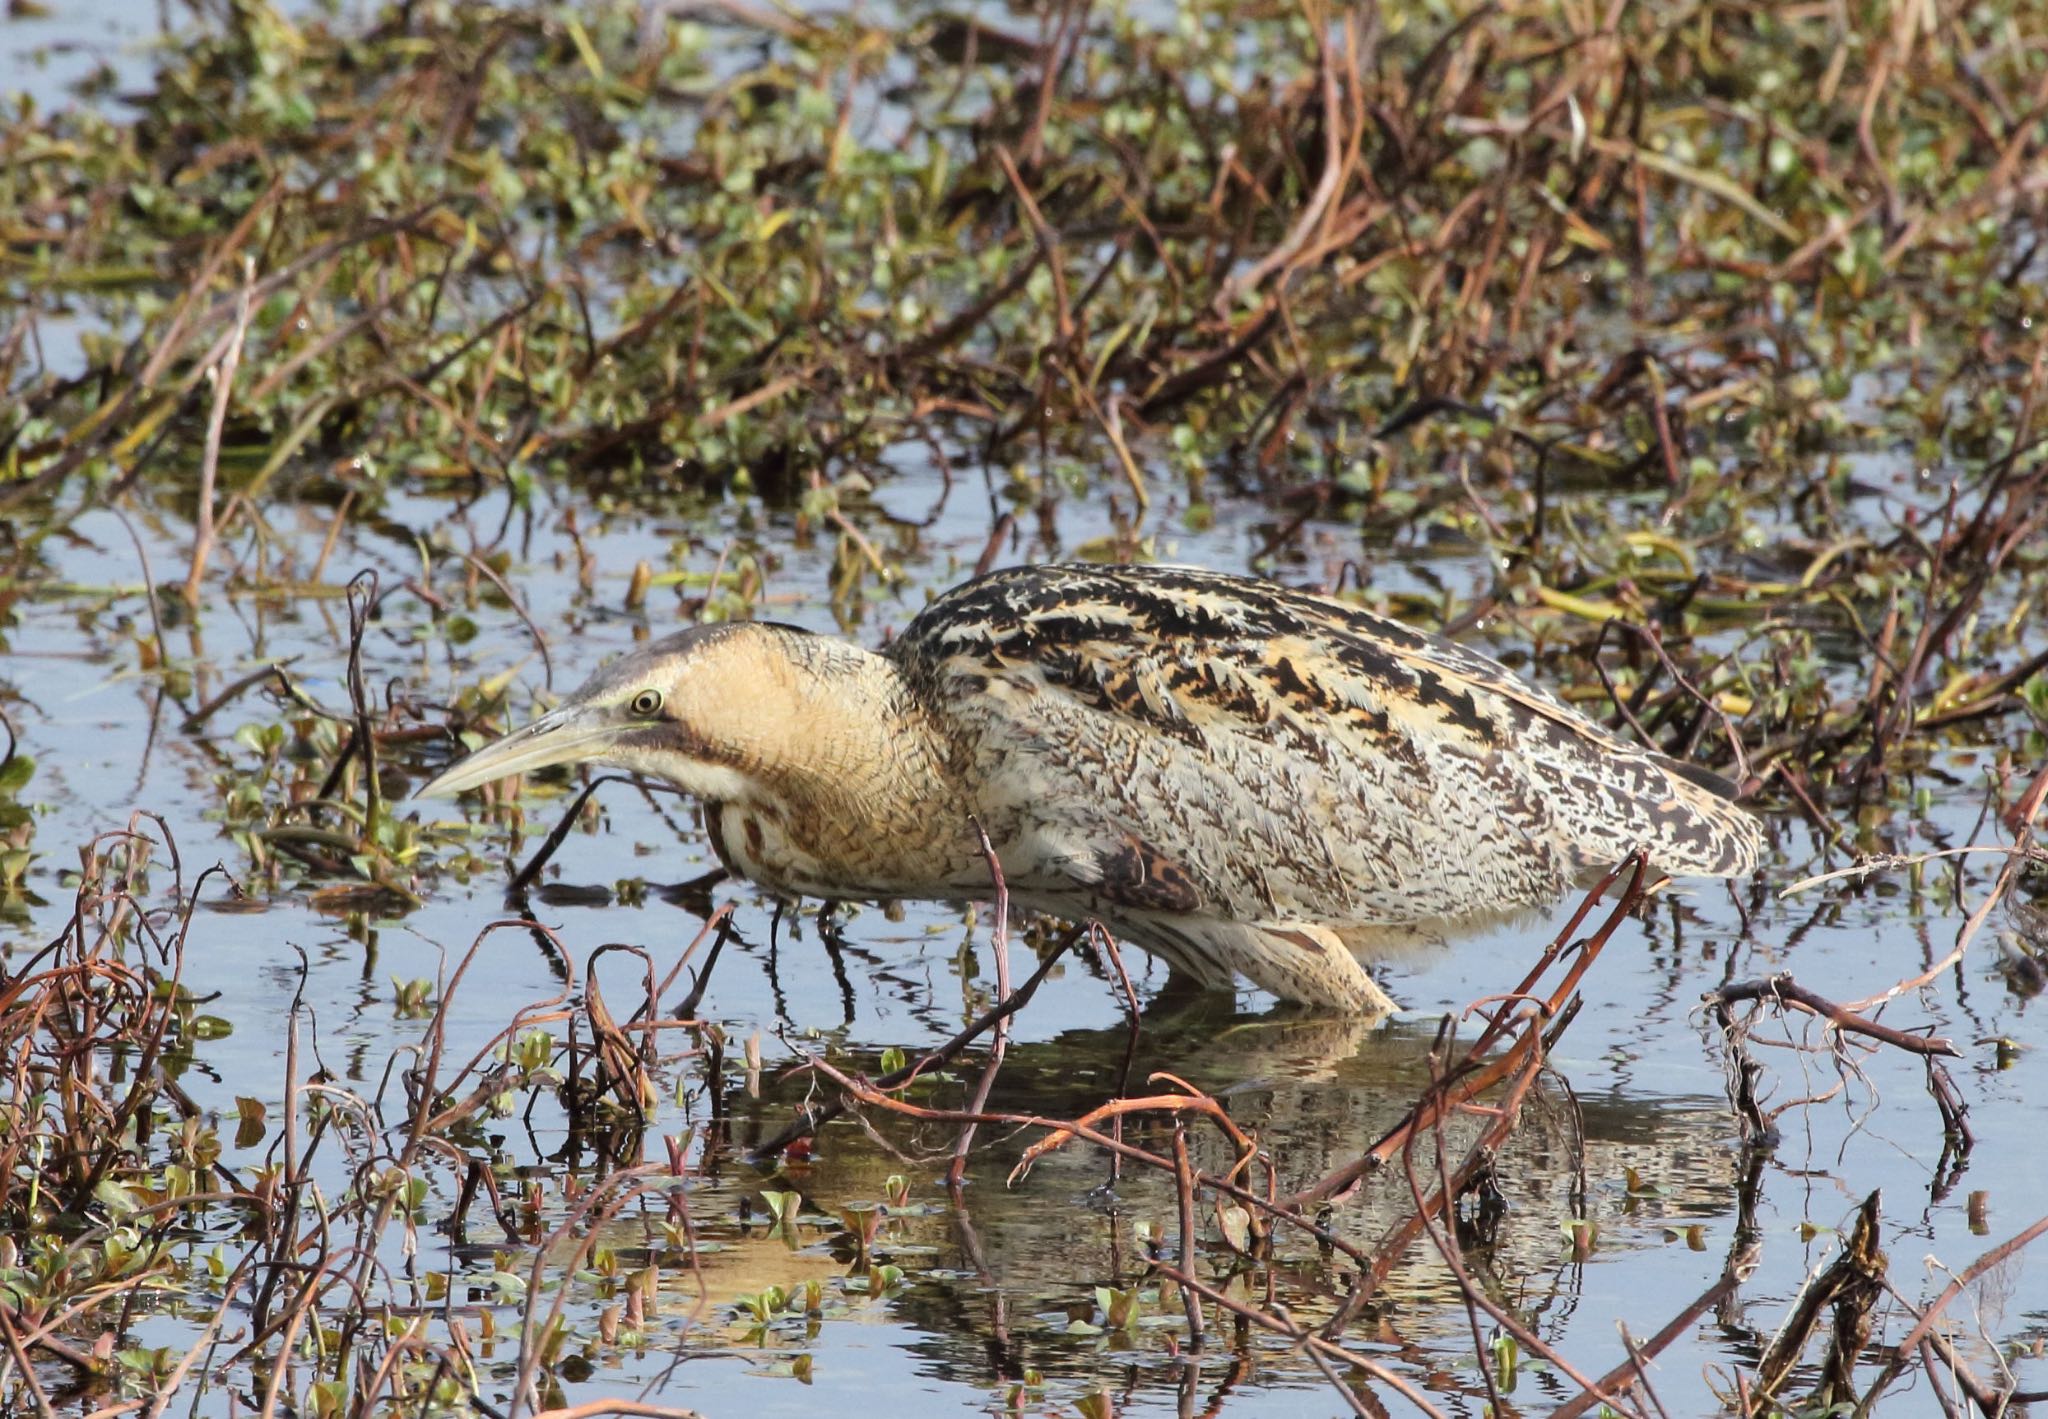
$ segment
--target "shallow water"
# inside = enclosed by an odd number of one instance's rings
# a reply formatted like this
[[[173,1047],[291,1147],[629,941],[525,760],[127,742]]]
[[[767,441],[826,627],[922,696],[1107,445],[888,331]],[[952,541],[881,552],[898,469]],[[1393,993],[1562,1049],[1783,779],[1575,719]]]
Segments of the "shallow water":
[[[1101,1156],[1070,1146],[1009,1188],[1002,1179],[1026,1138],[988,1137],[959,1208],[937,1186],[951,1134],[887,1119],[829,1125],[812,1160],[775,1181],[743,1157],[812,1086],[779,1071],[823,1046],[875,1068],[882,1049],[941,1041],[991,989],[986,929],[941,906],[849,915],[836,969],[810,919],[771,925],[772,903],[730,884],[738,936],[715,971],[703,1009],[735,1042],[720,1088],[730,1136],[698,1151],[691,1211],[705,1242],[702,1297],[679,1275],[645,1355],[610,1358],[573,1393],[625,1392],[659,1376],[668,1401],[796,1414],[843,1387],[922,1413],[987,1408],[1032,1370],[1053,1405],[1107,1385],[1126,1413],[1170,1412],[1225,1399],[1230,1413],[1328,1413],[1324,1379],[1285,1348],[1221,1331],[1197,1366],[1169,1357],[1160,1323],[1105,1337],[1089,1323],[1095,1286],[1129,1285],[1142,1274],[1138,1223],[1172,1235],[1172,1188],[1151,1175],[1110,1182]],[[1615,935],[1553,1064],[1584,1110],[1583,1174],[1560,1109],[1539,1107],[1501,1162],[1508,1214],[1485,1257],[1496,1294],[1589,1372],[1620,1361],[1617,1321],[1642,1338],[1717,1279],[1746,1219],[1760,1241],[1760,1261],[1737,1301],[1697,1323],[1656,1368],[1658,1391],[1676,1413],[1714,1408],[1714,1367],[1753,1358],[1862,1196],[1881,1188],[1897,1283],[1932,1294],[1953,1268],[2034,1219],[2041,1113],[2021,1088],[2040,1018],[1993,973],[1989,933],[1959,968],[1894,1004],[1886,1019],[1954,1037],[1978,1146],[1959,1178],[1939,1168],[1942,1129],[1915,1063],[1881,1052],[1830,1101],[1791,1109],[1750,1179],[1723,1087],[1723,1047],[1696,1004],[1717,983],[1785,970],[1829,997],[1858,997],[1939,959],[1962,921],[1941,871],[1817,887],[1781,902],[1775,890],[1823,866],[1803,825],[1776,818],[1762,884],[1679,886]],[[147,809],[165,816],[190,875],[215,860],[242,868],[216,821],[211,780],[239,722],[275,713],[255,694],[222,711],[203,738],[183,733],[156,677],[136,674],[132,644],[149,602],[128,590],[146,571],[113,515],[86,513],[53,575],[74,587],[26,603],[5,661],[25,750],[38,759],[40,905],[8,931],[14,953],[54,935],[65,911],[67,850]],[[185,978],[234,1032],[202,1050],[188,1088],[229,1115],[239,1094],[281,1107],[285,1015],[302,991],[321,1062],[350,1086],[372,1092],[421,1025],[393,1014],[394,978],[443,977],[483,926],[506,915],[498,883],[480,879],[400,916],[322,914],[290,890],[254,909],[203,912]],[[1222,1095],[1298,1183],[1342,1162],[1386,1128],[1425,1084],[1437,1016],[1489,991],[1549,933],[1539,922],[1392,966],[1387,983],[1410,1010],[1385,1027],[1299,1018],[1257,996],[1152,1007],[1133,1078],[1163,1068]],[[581,544],[598,569],[590,594],[578,592],[562,504],[534,506],[512,577],[535,623],[550,629],[557,689],[677,615],[658,596],[644,617],[619,610],[628,569],[642,556],[708,572],[730,537],[775,558],[767,602],[778,617],[832,630],[826,553],[789,544],[787,518],[729,504],[690,518],[687,546],[659,519],[627,514],[581,521]],[[604,792],[601,825],[569,835],[535,913],[578,964],[608,942],[643,946],[665,970],[701,919],[651,893],[629,905],[610,897],[623,880],[681,884],[714,867],[688,809],[619,787]],[[1112,1093],[1128,1035],[1114,989],[1094,963],[1070,958],[1021,1017],[993,1107],[1073,1115]],[[166,634],[192,656],[194,705],[255,664],[288,658],[307,693],[338,706],[347,621],[333,596],[247,593]],[[1374,1350],[1465,1411],[1477,1412],[1468,1322],[1452,1281],[1425,1242],[1413,1248],[1376,1311]],[[449,666],[417,599],[394,595],[365,646],[365,675],[434,701],[481,672],[524,662],[519,683],[538,693],[544,674],[517,615],[483,603],[461,665]],[[846,1274],[837,1208],[882,1199],[888,1174],[910,1177],[912,1208],[886,1225],[879,1251],[910,1276],[901,1294],[751,1334],[731,1305],[764,1286]],[[418,567],[413,542],[503,524],[505,504],[396,493],[381,523],[345,529],[330,565],[402,579]],[[519,1004],[558,992],[562,965],[524,932],[494,933],[453,998],[453,1052],[486,1040]],[[958,486],[911,556],[921,582],[868,604],[854,633],[873,641],[977,556],[989,533],[987,502]],[[2048,1282],[2024,1256],[1974,1286],[1973,1348],[2013,1355],[2027,1383]],[[1284,1237],[1274,1283],[1298,1317],[1326,1316],[1345,1285],[1343,1268]],[[1965,841],[1979,804],[1967,754],[1928,821],[1892,829],[1902,850]],[[1186,561],[1240,568],[1260,535],[1258,509],[1224,504],[1216,528],[1162,549]],[[1762,1050],[1774,1103],[1838,1085],[1824,1055]],[[1398,1216],[1408,1185],[1393,1175],[1335,1214],[1340,1233],[1367,1243]],[[188,533],[173,508],[134,519],[154,580],[175,575]],[[544,1109],[529,1132],[510,1120],[494,1142],[503,1157],[536,1162],[563,1144],[562,1119]],[[1058,514],[1059,545],[1007,548],[1003,561],[1057,553],[1109,530],[1098,511],[1077,501]],[[910,466],[876,498],[902,517],[929,510],[943,491],[931,470]],[[271,553],[327,535],[322,507],[287,503],[270,513]],[[765,1231],[758,1194],[769,1186],[802,1191],[809,1217],[791,1241]],[[699,1086],[659,1110],[656,1135],[707,1122],[709,1098]],[[1434,556],[1428,575],[1469,593],[1487,576],[1477,559]],[[476,1253],[423,1234],[421,1268],[473,1272]],[[1581,1184],[1598,1240],[1576,1257],[1562,1228]],[[1524,1365],[1518,1404],[1572,1392],[1555,1376]],[[1374,588],[1422,585],[1397,555],[1373,566]],[[759,1036],[764,1077],[750,1094],[737,1044]],[[1964,859],[1972,898],[2000,859]],[[1997,1039],[2019,1043],[2021,1067],[1997,1068]],[[1132,953],[1141,995],[1163,979]],[[787,1374],[797,1355],[809,1356],[810,1390]],[[562,799],[532,801],[536,833]]]
[[[747,1158],[817,1085],[788,1068],[816,1051],[879,1073],[883,1051],[933,1046],[974,1015],[993,991],[987,908],[847,912],[829,950],[814,916],[790,917],[744,884],[725,884],[736,927],[700,1009],[729,1040],[721,1073],[679,1057],[643,1148],[686,1134],[700,1271],[669,1265],[642,1350],[604,1351],[562,1387],[567,1400],[641,1393],[712,1413],[806,1414],[850,1402],[913,1414],[999,1411],[1034,1373],[1021,1407],[1061,1412],[1106,1389],[1122,1414],[1328,1415],[1338,1400],[1306,1358],[1213,1314],[1204,1352],[1177,1355],[1179,1307],[1141,1299],[1135,1326],[1104,1334],[1095,1289],[1140,1283],[1147,1236],[1175,1235],[1173,1188],[1074,1144],[1005,1184],[1030,1135],[985,1130],[964,1194],[941,1187],[951,1130],[880,1116],[829,1124],[810,1159],[776,1172]],[[1671,1413],[1708,1413],[1762,1349],[1862,1198],[1881,1189],[1893,1282],[1916,1304],[2044,1210],[2048,1108],[2025,1087],[2044,1039],[2040,1013],[1999,974],[1996,915],[1957,968],[1891,1003],[1886,1022],[1953,1038],[1976,1147],[1962,1163],[1948,1155],[1920,1064],[1902,1054],[1758,1049],[1781,1135],[1775,1148],[1746,1150],[1725,1092],[1727,1050],[1698,1002],[1714,986],[1784,971],[1835,1000],[1868,996],[1941,960],[2004,860],[1989,854],[1780,894],[1799,879],[1847,864],[1784,812],[1756,883],[1678,885],[1614,935],[1499,1175],[1507,1216],[1464,1254],[1488,1291],[1587,1374],[1602,1373],[1679,1312],[1753,1242],[1756,1268],[1732,1298],[1686,1326],[1653,1370]],[[763,613],[876,644],[977,562],[994,533],[1009,471],[951,447],[951,487],[923,445],[904,445],[852,518],[912,579],[833,604],[834,542],[763,499],[690,493],[632,503],[589,489],[431,491],[426,479],[375,488],[376,517],[345,519],[314,579],[344,488],[372,489],[361,468],[297,468],[215,554],[229,586],[193,619],[143,589],[182,577],[192,538],[189,482],[142,488],[127,513],[80,511],[6,634],[0,695],[36,768],[38,860],[0,935],[15,963],[63,929],[78,848],[149,809],[169,825],[188,886],[212,862],[246,876],[215,786],[259,762],[235,731],[287,716],[265,689],[236,697],[196,733],[180,721],[252,669],[277,662],[328,709],[345,706],[346,579],[372,569],[387,589],[417,578],[476,626],[458,648],[425,598],[394,591],[364,643],[364,677],[432,705],[510,670],[517,718],[636,641],[685,623],[709,574],[751,558],[765,573]],[[448,982],[482,929],[510,915],[495,866],[526,855],[568,797],[531,791],[527,835],[479,834],[490,869],[465,885],[433,879],[416,911],[350,900],[328,911],[297,881],[238,903],[217,880],[204,894],[184,982],[232,1032],[199,1050],[184,1085],[231,1126],[238,1096],[282,1110],[290,1007],[303,1000],[302,1041],[341,1088],[387,1099],[424,1026],[395,1009],[396,981],[437,979],[454,1055],[465,1056],[611,943],[640,947],[665,972],[704,921],[660,893],[716,867],[686,804],[607,788],[599,821],[568,836],[531,908],[562,954],[520,928],[492,932],[452,994]],[[1439,1018],[1513,981],[1564,914],[1390,965],[1384,979],[1407,1011],[1384,1026],[1303,1017],[1249,991],[1235,1000],[1159,1000],[1164,973],[1133,952],[1129,963],[1147,1008],[1131,1079],[1164,1070],[1219,1095],[1298,1185],[1357,1155],[1426,1087]],[[1372,594],[1469,604],[1495,577],[1487,555],[1465,544],[1364,548],[1355,526],[1311,519],[1281,540],[1284,510],[1220,492],[1199,532],[1173,489],[1163,487],[1142,525],[1156,557],[1242,572],[1277,538],[1284,579],[1310,585],[1359,559]],[[1018,1017],[993,1108],[1076,1115],[1115,1092],[1130,1034],[1108,971],[1077,954]],[[1350,1341],[1465,1415],[1484,1406],[1468,1315],[1449,1271],[1426,1241],[1412,1248]],[[2029,1252],[1989,1270],[1949,1312],[1956,1344],[1987,1374],[2010,1362],[2024,1389],[2047,1388],[2048,1271]],[[1866,845],[1904,853],[1999,839],[1981,819],[1992,755],[1959,743],[1925,766],[1928,810],[1869,814]],[[444,1272],[461,1315],[498,1314],[501,1338],[477,1351],[486,1395],[509,1385],[517,1307],[483,1285],[508,1242],[480,1227],[469,1241],[421,1229],[417,1259],[385,1258],[407,1278]],[[1201,1264],[1219,1287],[1321,1321],[1350,1284],[1345,1262],[1284,1234],[1271,1269],[1242,1266],[1212,1234]],[[1106,480],[1002,540],[995,564],[1102,552],[1121,532]],[[463,1145],[516,1169],[597,1172],[601,1161],[550,1104]],[[909,1180],[876,1245],[905,1281],[881,1299],[858,1293],[839,1209],[883,1201],[895,1175]],[[1339,1235],[1367,1245],[1401,1217],[1409,1185],[1396,1171],[1332,1214]],[[1847,454],[1888,513],[1941,500],[1902,455]],[[525,617],[488,594],[468,599],[450,547],[505,547]],[[825,1314],[753,1325],[740,1299],[817,1279]],[[1526,1354],[1510,1401],[1533,1414],[1578,1391]],[[630,572],[641,561],[699,579],[625,609]],[[135,1344],[189,1345],[194,1322],[167,1309],[137,1322]],[[616,1220],[604,1235],[623,1252],[659,1250],[653,1213]],[[1532,658],[1524,629],[1496,619],[1472,638],[1519,664]],[[803,1194],[792,1235],[766,1225],[765,1191]],[[139,660],[154,616],[184,687]],[[609,1300],[601,1281],[577,1280],[574,1310],[585,1321]],[[58,84],[56,66],[0,77],[0,89]],[[616,953],[598,967],[610,989],[640,968]],[[334,1152],[320,1180],[338,1194],[350,1159]],[[454,1208],[451,1180],[436,1176],[429,1214]],[[1134,1120],[1132,1140],[1165,1147],[1162,1124]],[[1228,1159],[1213,1135],[1194,1131],[1202,1162]],[[1892,1397],[1927,1407],[1917,1372]],[[1,30],[17,68],[27,24]],[[463,816],[438,802],[415,811],[429,823]],[[225,1159],[253,1164],[270,1137]]]

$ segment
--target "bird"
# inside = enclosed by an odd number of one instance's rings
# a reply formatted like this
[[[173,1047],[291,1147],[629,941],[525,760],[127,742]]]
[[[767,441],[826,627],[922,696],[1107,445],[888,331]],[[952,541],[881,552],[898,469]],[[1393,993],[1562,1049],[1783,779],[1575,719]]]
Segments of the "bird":
[[[1367,964],[1536,913],[1640,850],[1664,876],[1741,877],[1756,869],[1762,826],[1716,773],[1629,742],[1479,651],[1336,598],[1261,579],[1181,566],[1052,564],[997,569],[936,596],[881,650],[772,621],[731,621],[688,628],[614,658],[556,708],[450,766],[414,794],[442,798],[552,764],[598,764],[662,780],[698,800],[709,842],[724,868],[784,899],[987,901],[998,869],[1012,906],[1102,928],[1166,961],[1170,980],[1225,991],[1243,982],[1305,1006],[1381,1016],[1396,1008]]]

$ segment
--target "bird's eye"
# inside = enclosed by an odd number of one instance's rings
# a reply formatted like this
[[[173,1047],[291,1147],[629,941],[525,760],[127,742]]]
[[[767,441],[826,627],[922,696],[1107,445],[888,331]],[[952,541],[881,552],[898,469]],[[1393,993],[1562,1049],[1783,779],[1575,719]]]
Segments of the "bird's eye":
[[[652,717],[660,711],[663,703],[663,696],[658,690],[646,689],[636,694],[629,705],[633,714],[640,717]]]

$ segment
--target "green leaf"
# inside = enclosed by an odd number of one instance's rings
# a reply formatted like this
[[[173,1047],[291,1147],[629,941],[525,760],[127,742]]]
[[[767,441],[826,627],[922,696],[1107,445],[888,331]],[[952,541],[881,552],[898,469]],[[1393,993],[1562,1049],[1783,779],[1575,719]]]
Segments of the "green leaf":
[[[15,795],[28,783],[35,769],[35,760],[29,755],[17,753],[0,766],[0,794]]]

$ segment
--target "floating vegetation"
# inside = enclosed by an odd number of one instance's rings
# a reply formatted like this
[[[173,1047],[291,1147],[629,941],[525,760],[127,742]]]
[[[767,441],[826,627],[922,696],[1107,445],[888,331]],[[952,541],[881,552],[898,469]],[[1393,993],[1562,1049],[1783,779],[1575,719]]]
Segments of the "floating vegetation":
[[[195,601],[222,538],[248,546],[215,580],[237,600],[332,596],[332,542],[278,537],[264,510],[280,502],[373,520],[396,488],[588,486],[594,504],[689,507],[751,493],[833,547],[832,594],[845,613],[901,581],[917,529],[862,530],[904,448],[973,450],[1015,513],[1077,495],[1109,501],[1112,556],[1160,549],[1144,513],[1156,493],[1199,520],[1216,497],[1252,493],[1283,514],[1252,560],[1337,567],[1358,554],[1304,527],[1351,523],[1370,545],[1486,547],[1496,574],[1472,599],[1398,597],[1394,609],[1459,628],[1510,620],[1539,635],[1546,669],[1651,740],[1719,762],[1848,838],[1843,809],[1884,797],[1943,730],[2048,706],[2047,653],[2023,635],[2040,593],[2039,333],[2025,292],[2039,253],[2038,124],[2020,120],[2024,46],[1976,44],[1968,29],[1861,33],[1743,10],[1627,15],[1610,34],[1559,6],[1489,23],[1232,8],[1232,23],[1166,26],[1110,10],[1029,40],[934,15],[887,28],[731,12],[721,24],[641,25],[638,6],[597,7],[574,18],[467,5],[396,10],[362,37],[242,4],[165,67],[124,125],[86,107],[16,123],[0,136],[14,320],[0,369],[16,406],[0,427],[9,508],[36,511],[13,547],[7,596],[63,593],[42,570],[50,539],[108,491],[166,479],[199,501],[184,594]],[[481,602],[516,601],[504,545],[429,534],[415,584],[375,593],[425,598],[434,630],[461,645]],[[687,538],[669,567],[636,562],[613,605],[670,595],[699,614],[744,614],[767,573],[757,544],[708,575],[687,570]],[[410,862],[367,824],[346,855],[293,828],[300,863]],[[54,359],[37,323],[86,316],[94,325]],[[1858,471],[1879,455],[1911,461],[1908,486],[1871,485]],[[393,705],[385,735],[422,726]]]
[[[1265,1412],[1294,1388],[1357,1413],[1817,1412],[1899,1402],[1989,1415],[2038,1397],[2048,1293],[2034,1274],[2039,1054],[2048,702],[2045,16],[2036,7],[1179,4],[1012,7],[413,3],[375,8],[193,0],[178,39],[0,125],[0,1408],[12,1413],[651,1415],[846,1404],[1035,1413]],[[462,813],[407,804],[410,787],[621,645],[680,623],[772,615],[879,640],[974,569],[1048,558],[1201,561],[1325,588],[1479,644],[1642,743],[1716,767],[1768,818],[1771,867],[1726,900],[1609,882],[1596,931],[1564,919],[1403,968],[1431,1016],[1384,1027],[1166,995],[1105,936],[970,912],[787,909],[720,886],[686,810],[644,785],[539,774]]]

